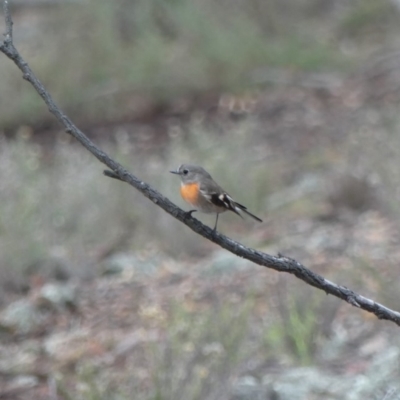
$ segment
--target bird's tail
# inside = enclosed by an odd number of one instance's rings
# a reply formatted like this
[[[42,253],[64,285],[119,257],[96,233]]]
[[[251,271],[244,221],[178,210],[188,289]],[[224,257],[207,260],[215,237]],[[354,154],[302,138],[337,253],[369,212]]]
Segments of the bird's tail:
[[[242,211],[254,219],[259,222],[263,222],[262,220],[250,212],[248,211],[246,207],[236,202],[235,203],[235,208],[240,209],[238,210]]]

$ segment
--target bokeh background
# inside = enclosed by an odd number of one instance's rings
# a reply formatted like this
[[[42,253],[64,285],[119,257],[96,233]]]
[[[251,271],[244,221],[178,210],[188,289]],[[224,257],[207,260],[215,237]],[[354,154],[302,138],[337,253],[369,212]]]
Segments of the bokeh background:
[[[400,144],[400,3],[396,0],[12,0],[16,46],[59,105],[93,141],[140,178],[186,209],[178,194],[179,180],[167,172],[185,162],[203,165],[231,195],[265,221],[261,224],[226,213],[219,218],[220,232],[267,253],[290,256],[338,284],[344,285],[395,310],[400,310],[399,230]],[[12,62],[0,54],[0,399],[141,399],[146,400],[219,399],[400,399],[400,328],[309,287],[292,276],[285,276],[239,259],[194,234],[127,185],[102,176],[103,166],[66,135]],[[212,227],[213,216],[194,215]]]

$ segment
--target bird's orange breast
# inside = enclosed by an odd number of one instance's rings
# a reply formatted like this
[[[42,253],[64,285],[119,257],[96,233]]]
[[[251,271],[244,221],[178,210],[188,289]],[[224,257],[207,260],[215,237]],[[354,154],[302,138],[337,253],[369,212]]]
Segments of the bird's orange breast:
[[[199,195],[199,184],[197,183],[193,183],[189,184],[186,184],[181,186],[180,191],[180,193],[183,199],[187,202],[193,205],[196,205]]]

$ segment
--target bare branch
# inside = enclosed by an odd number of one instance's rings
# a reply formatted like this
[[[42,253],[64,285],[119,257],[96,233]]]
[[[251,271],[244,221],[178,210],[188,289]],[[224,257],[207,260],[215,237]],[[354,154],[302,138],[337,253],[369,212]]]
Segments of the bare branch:
[[[400,313],[390,309],[347,288],[336,284],[313,272],[295,260],[281,255],[273,256],[245,246],[209,228],[178,207],[149,185],[130,173],[96,146],[83,132],[79,130],[67,116],[60,110],[42,84],[37,78],[14,46],[12,39],[12,22],[8,7],[8,2],[4,1],[5,16],[7,25],[6,40],[0,44],[0,51],[12,60],[22,72],[23,78],[29,81],[47,105],[49,110],[61,124],[67,133],[71,135],[100,161],[113,171],[105,171],[106,175],[128,183],[139,191],[145,196],[172,216],[186,225],[195,232],[236,255],[251,261],[259,265],[278,271],[292,274],[308,284],[345,301],[354,306],[372,313],[380,319],[389,320],[400,326]]]
[[[3,10],[4,8],[5,20],[6,24],[5,41],[8,42],[12,42],[13,38],[13,23],[11,15],[9,8],[9,4],[8,0],[5,0]]]
[[[115,179],[123,181],[122,180],[116,173],[115,173],[109,170],[104,170],[103,173],[104,175]]]

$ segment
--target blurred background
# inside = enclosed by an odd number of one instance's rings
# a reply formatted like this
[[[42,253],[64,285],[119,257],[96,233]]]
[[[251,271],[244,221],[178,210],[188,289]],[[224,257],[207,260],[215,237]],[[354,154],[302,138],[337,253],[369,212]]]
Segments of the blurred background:
[[[219,232],[268,253],[290,256],[329,279],[400,311],[399,229],[400,223],[400,113],[400,2],[393,0],[12,0],[15,45],[60,106],[94,142],[133,173],[187,210],[179,195],[179,179],[167,172],[185,162],[202,165],[236,199],[265,221],[261,224],[226,213],[219,218]],[[0,399],[141,399],[145,400],[208,399],[256,400],[261,399],[400,399],[400,369],[399,328],[312,288],[297,279],[247,263],[191,232],[127,185],[102,176],[103,166],[65,133],[13,63],[0,54]],[[194,215],[208,225],[214,225],[214,216]],[[6,29],[1,15],[0,30]]]

